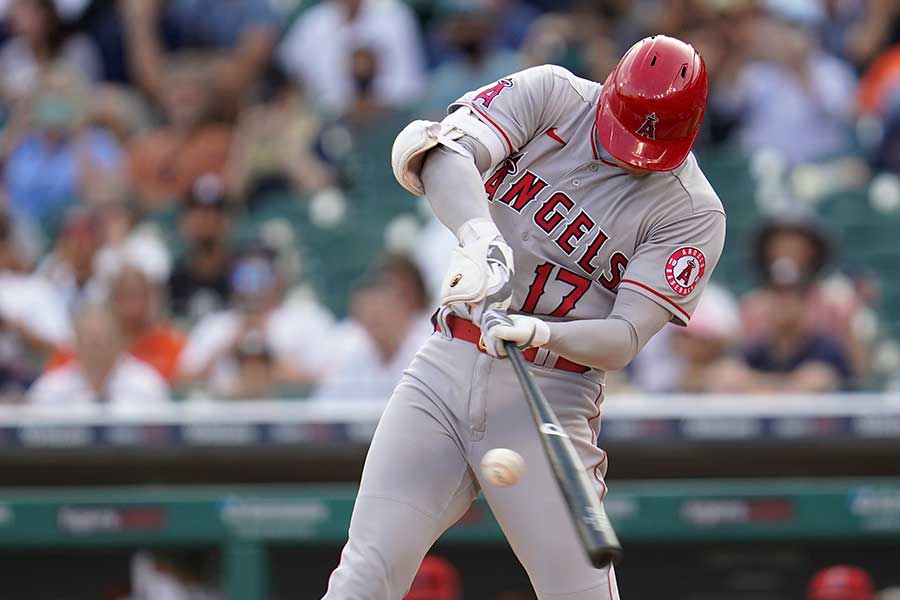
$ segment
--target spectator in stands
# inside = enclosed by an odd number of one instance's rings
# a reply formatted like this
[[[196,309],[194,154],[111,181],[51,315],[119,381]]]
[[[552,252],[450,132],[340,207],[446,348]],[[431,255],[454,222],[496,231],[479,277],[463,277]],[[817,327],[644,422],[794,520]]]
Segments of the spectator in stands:
[[[668,326],[649,342],[628,369],[629,379],[640,391],[655,393],[700,393],[717,391],[717,372],[724,362],[733,357],[740,334],[740,316],[738,304],[733,295],[724,288],[711,284],[704,293],[687,327]]]
[[[21,258],[12,237],[11,224],[8,214],[0,212],[0,401],[17,400],[38,374],[40,365],[54,347],[69,342],[72,334],[67,312],[49,284],[41,278],[30,274],[24,269],[25,263]]]
[[[8,157],[5,164],[4,177],[11,210],[32,220],[44,223],[60,218],[67,208],[89,196],[90,187],[119,175],[122,162],[122,152],[115,138],[104,130],[85,126],[85,104],[88,100],[87,91],[70,78],[58,73],[52,73],[43,79],[40,90],[32,103],[21,107],[27,116],[14,115],[14,121],[25,120],[30,124],[19,134],[11,134]]]
[[[788,392],[807,393],[823,393],[846,388],[851,380],[852,374],[849,362],[839,341],[826,333],[817,331],[810,321],[808,312],[815,293],[814,282],[801,272],[795,262],[783,261],[774,265],[764,292],[771,297],[773,310],[766,316],[771,326],[771,334],[763,341],[748,344],[743,353],[743,358],[721,366],[716,370],[716,385],[721,391],[757,393]]]
[[[876,120],[881,128],[881,139],[870,159],[876,169],[900,173],[900,42],[879,55],[866,71],[860,84],[857,97],[859,112],[863,115]]]
[[[254,200],[273,193],[291,193],[295,190],[307,193],[315,193],[333,184],[333,173],[315,154],[313,148],[318,139],[320,125],[302,93],[274,68],[266,79],[262,99],[242,111],[236,130],[227,171],[228,195],[236,201],[252,204]]]
[[[777,328],[771,315],[779,310],[778,296],[767,283],[778,273],[795,270],[799,278],[809,282],[808,304],[805,311],[811,331],[821,332],[838,341],[849,360],[855,377],[861,378],[868,375],[874,335],[874,316],[853,284],[839,273],[828,273],[836,261],[835,234],[822,219],[809,212],[796,209],[772,215],[762,221],[753,239],[752,254],[755,268],[764,283],[763,287],[747,294],[742,301],[743,334],[748,344],[766,343],[772,340]]]
[[[96,403],[100,403],[121,409],[139,410],[159,405],[169,400],[168,388],[163,378],[150,366],[127,353],[122,335],[114,317],[104,307],[92,306],[83,309],[75,318],[75,358],[65,366],[48,372],[36,381],[29,392],[29,400],[32,404],[50,407],[60,410]]]
[[[52,70],[61,68],[73,73],[84,82],[95,82],[102,76],[100,58],[96,47],[88,36],[78,33],[71,33],[66,30],[52,0],[12,0],[7,17],[7,22],[11,36],[0,48],[0,95],[6,102],[15,102],[23,99],[36,90],[44,74]]]
[[[371,48],[380,67],[368,84],[379,103],[391,106],[407,106],[413,103],[423,90],[425,81],[422,47],[418,23],[411,9],[400,0],[326,0],[304,11],[287,33],[278,50],[280,64],[307,92],[312,100],[332,115],[343,113],[348,107],[360,85],[351,68],[354,52],[360,48]]]
[[[225,395],[230,398],[241,400],[263,399],[277,397],[280,393],[279,385],[280,381],[278,369],[278,363],[265,337],[258,331],[250,331],[239,339],[233,350],[233,359],[236,364],[237,373],[234,379],[228,383]]]
[[[172,259],[169,251],[156,227],[148,223],[139,224],[136,210],[128,204],[115,202],[100,207],[97,211],[102,229],[103,245],[97,252],[94,259],[95,271],[104,282],[115,278],[124,266],[139,267],[154,283],[165,283],[170,276]]]
[[[620,20],[613,24],[603,16],[607,10],[616,13],[617,9],[613,3],[575,2],[570,9],[546,13],[535,20],[524,41],[521,52],[524,66],[535,66],[548,63],[560,65],[579,75],[603,82],[618,61],[623,49],[616,44],[616,38],[621,37],[631,42],[643,36]]]
[[[37,268],[37,274],[46,279],[53,287],[57,296],[64,304],[69,314],[77,314],[83,305],[103,303],[107,291],[101,278],[96,276],[95,257],[103,242],[103,234],[100,220],[96,212],[76,206],[67,213],[61,232],[52,251],[41,261]]]
[[[434,331],[426,312],[429,307],[425,285],[422,275],[412,260],[403,255],[390,255],[385,257],[370,278],[358,287],[351,298],[350,321],[342,324],[340,334],[333,336],[338,345],[330,352],[331,366],[316,394],[316,398],[336,401],[357,399],[362,392],[365,400],[385,401],[389,397],[405,369],[425,339]]]
[[[756,20],[751,31],[748,63],[741,70],[734,85],[720,88],[711,101],[717,113],[734,115],[739,123],[735,134],[741,147],[749,152],[768,149],[778,152],[790,164],[827,158],[848,150],[851,138],[855,76],[850,66],[820,49],[814,29],[823,16],[817,3],[783,2],[768,0],[769,14]]]
[[[389,169],[385,169],[380,162],[372,160],[372,156],[389,156],[396,133],[411,119],[408,113],[384,102],[373,85],[383,68],[376,50],[366,47],[358,47],[351,54],[350,74],[354,83],[348,107],[338,119],[326,123],[321,134],[323,155],[335,168],[343,185],[343,190],[351,200],[350,204],[368,210],[365,215],[369,233],[376,232],[376,243],[380,243],[380,234],[392,216],[411,210],[410,196],[397,186]],[[377,207],[369,207],[377,199]]]
[[[893,0],[870,0],[864,4],[863,10],[859,11],[858,18],[847,30],[843,40],[847,53],[857,65],[868,65],[881,50],[895,43],[900,42],[900,6]]]
[[[207,57],[196,53],[181,53],[168,59],[159,100],[167,121],[163,128],[137,136],[129,147],[130,172],[142,207],[146,210],[157,209],[187,196],[196,180],[207,173],[223,177],[232,141],[232,128],[218,119],[220,97],[216,94],[214,76]]]
[[[203,384],[216,396],[226,395],[233,389],[239,372],[235,360],[236,350],[248,334],[257,333],[263,338],[278,364],[278,384],[308,385],[320,377],[329,357],[322,350],[322,341],[332,338],[333,317],[326,309],[311,299],[297,297],[287,298],[285,277],[279,270],[275,253],[265,246],[253,244],[244,248],[239,254],[230,273],[231,307],[211,314],[200,320],[191,332],[179,364],[179,371],[185,384]]]
[[[212,50],[204,62],[211,93],[234,105],[223,108],[232,109],[262,73],[269,60],[279,34],[280,22],[267,0],[229,0],[226,4],[221,0],[119,0],[118,4],[124,24],[131,75],[144,92],[162,104],[166,104],[167,89],[170,85],[167,65],[168,59],[160,32],[179,50],[200,49]]]
[[[221,181],[213,177],[204,177],[197,181],[182,210],[179,225],[179,230],[186,246],[183,256],[176,263],[168,282],[172,313],[176,318],[187,321],[193,321],[225,307],[229,293],[228,274],[231,267],[231,241],[233,225],[225,201]]]
[[[446,48],[446,58],[431,75],[428,87],[428,94],[423,106],[426,111],[439,121],[445,113],[447,106],[461,95],[461,91],[477,88],[521,69],[518,54],[506,49],[495,47],[492,32],[500,21],[487,4],[452,4],[440,21],[440,29],[437,34],[442,46]]]
[[[819,571],[810,580],[807,592],[807,600],[873,600],[875,592],[874,584],[868,572],[860,567],[845,565],[837,565]]]
[[[412,583],[409,592],[404,600],[462,600],[462,590],[459,573],[455,566],[446,559],[433,555],[429,555],[424,558]]]
[[[185,344],[185,336],[181,331],[164,320],[162,291],[140,267],[127,265],[122,267],[112,283],[109,302],[109,307],[114,317],[124,345],[132,356],[152,367],[169,383],[174,379],[180,354]],[[51,360],[47,370],[52,370],[65,365],[75,358],[74,350],[60,349]]]

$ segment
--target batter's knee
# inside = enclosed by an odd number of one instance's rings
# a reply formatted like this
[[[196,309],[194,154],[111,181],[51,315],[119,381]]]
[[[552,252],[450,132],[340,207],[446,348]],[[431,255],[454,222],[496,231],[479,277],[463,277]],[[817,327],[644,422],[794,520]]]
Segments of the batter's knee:
[[[332,574],[324,600],[397,600],[405,595],[425,554],[435,540],[435,520],[424,513],[395,500],[366,496],[359,496],[349,532],[349,539],[342,553],[339,566]]]
[[[547,592],[537,591],[538,600],[620,600],[615,574],[614,567],[610,566],[606,571],[604,576],[599,577],[601,583],[582,590],[550,593],[552,592]]]

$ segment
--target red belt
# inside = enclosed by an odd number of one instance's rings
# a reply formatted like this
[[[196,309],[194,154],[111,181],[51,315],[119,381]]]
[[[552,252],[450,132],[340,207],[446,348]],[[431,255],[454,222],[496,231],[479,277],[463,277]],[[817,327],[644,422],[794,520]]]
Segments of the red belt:
[[[463,340],[475,344],[480,352],[486,352],[481,335],[481,331],[479,327],[470,321],[453,315],[447,315],[446,321],[452,338]],[[591,368],[571,361],[563,357],[557,357],[555,365],[543,365],[570,372],[584,373],[592,369]],[[534,364],[538,348],[530,348],[523,351],[524,358]],[[440,326],[436,318],[433,319],[435,331],[440,332]]]

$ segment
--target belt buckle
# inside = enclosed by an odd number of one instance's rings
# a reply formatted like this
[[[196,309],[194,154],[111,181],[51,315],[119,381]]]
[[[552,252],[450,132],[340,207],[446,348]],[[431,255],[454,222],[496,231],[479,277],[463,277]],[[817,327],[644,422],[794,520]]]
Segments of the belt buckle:
[[[487,353],[487,349],[483,339],[483,336],[480,335],[476,345],[480,352]]]

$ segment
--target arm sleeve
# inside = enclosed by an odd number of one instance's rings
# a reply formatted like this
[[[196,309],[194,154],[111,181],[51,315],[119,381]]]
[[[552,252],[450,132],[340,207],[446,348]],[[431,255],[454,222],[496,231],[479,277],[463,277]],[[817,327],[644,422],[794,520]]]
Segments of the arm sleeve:
[[[550,340],[544,347],[570,360],[604,371],[618,370],[627,366],[644,346],[670,319],[670,312],[638,293],[627,290],[620,290],[610,316],[606,319],[586,320],[548,323],[551,333]]]
[[[465,135],[458,143],[470,153],[466,156],[439,144],[429,152],[423,165],[421,176],[427,198],[435,215],[453,234],[458,234],[462,225],[473,219],[491,219],[488,205],[478,164],[486,166],[489,161],[487,149],[475,139]]]
[[[626,289],[642,294],[671,313],[673,322],[679,325],[687,324],[716,265],[723,249],[725,234],[725,214],[716,210],[707,210],[661,224],[651,231],[646,241],[641,243],[629,262],[620,285],[620,291]]]

